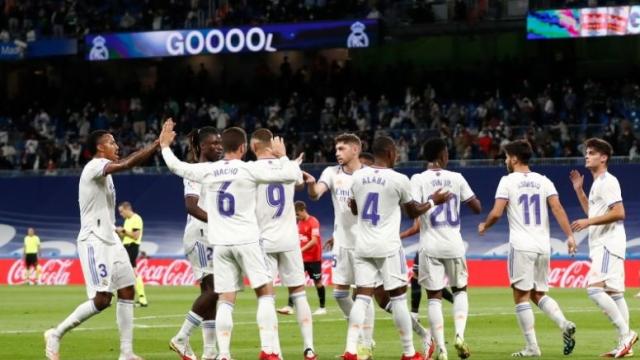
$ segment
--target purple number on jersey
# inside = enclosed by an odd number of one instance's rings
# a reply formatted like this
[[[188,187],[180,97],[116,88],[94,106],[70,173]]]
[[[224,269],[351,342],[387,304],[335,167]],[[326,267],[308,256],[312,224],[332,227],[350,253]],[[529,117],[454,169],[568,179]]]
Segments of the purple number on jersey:
[[[435,207],[434,211],[430,214],[430,220],[432,227],[451,226],[456,226],[460,224],[460,218],[458,212],[458,199],[457,195],[453,194],[451,198],[446,202]],[[445,214],[443,219],[437,219],[444,211],[444,215]]]
[[[535,221],[535,225],[541,225],[541,213],[540,194],[534,194],[530,196],[527,194],[522,194],[519,198],[519,204],[523,204],[524,218],[524,225],[531,225],[530,210],[531,205],[534,205]]]
[[[276,207],[276,212],[273,217],[274,219],[280,217],[284,211],[285,203],[285,190],[283,185],[278,183],[274,184],[269,184],[267,188],[267,201],[270,207]]]
[[[365,201],[364,208],[362,214],[362,220],[369,220],[373,226],[376,226],[380,218],[378,212],[378,208],[379,194],[371,192],[367,194]]]
[[[232,181],[228,181],[223,183],[218,191],[218,195],[217,200],[219,214],[226,217],[234,216],[235,212],[235,199],[232,194],[225,192],[230,185]]]

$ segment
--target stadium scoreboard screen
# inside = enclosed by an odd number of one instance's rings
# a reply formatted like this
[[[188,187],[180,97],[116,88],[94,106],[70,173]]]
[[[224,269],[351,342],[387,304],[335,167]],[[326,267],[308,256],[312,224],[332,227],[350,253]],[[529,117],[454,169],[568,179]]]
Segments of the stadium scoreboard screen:
[[[527,18],[527,38],[531,40],[546,39],[581,38],[634,35],[640,34],[640,6],[618,6],[614,7],[596,7],[586,8],[530,11]]]
[[[93,34],[85,36],[86,52],[85,56],[87,60],[96,61],[115,59],[207,55],[224,53],[263,52],[273,52],[287,50],[299,50],[315,48],[367,48],[378,44],[378,21],[369,19],[359,20],[330,21],[289,24],[267,24],[259,26],[245,26],[222,28],[104,34]]]

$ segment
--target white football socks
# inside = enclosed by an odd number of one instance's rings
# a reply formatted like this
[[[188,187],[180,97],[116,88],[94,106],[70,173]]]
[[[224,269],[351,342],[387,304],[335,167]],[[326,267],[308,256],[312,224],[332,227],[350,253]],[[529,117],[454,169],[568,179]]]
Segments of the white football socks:
[[[303,340],[304,346],[303,350],[306,350],[308,348],[314,349],[313,338],[313,326],[311,309],[307,299],[305,291],[303,291],[296,293],[290,295],[292,299],[295,307],[297,318]]]
[[[391,298],[393,320],[399,332],[404,354],[406,356],[411,357],[415,355],[415,349],[413,343],[413,338],[411,318],[407,304],[406,295],[405,294]]]
[[[515,309],[518,323],[526,341],[528,349],[538,348],[538,346],[535,331],[535,320],[533,311],[531,306],[529,302],[523,302],[516,305]]]
[[[469,310],[468,293],[465,291],[459,291],[453,294],[454,297],[453,308],[454,326],[456,335],[463,339],[466,328],[467,319]]]
[[[553,321],[557,324],[560,329],[564,329],[565,323],[566,323],[566,319],[563,313],[558,304],[554,299],[549,296],[545,295],[540,299],[538,303],[538,307]]]
[[[588,291],[588,295],[609,318],[612,323],[616,326],[619,336],[625,336],[629,331],[629,327],[617,305],[610,295],[605,292],[603,288],[591,287],[587,289]]]
[[[56,335],[61,338],[66,333],[79,325],[94,315],[100,312],[96,308],[92,299],[91,299],[81,304],[65,319],[55,328]]]
[[[121,354],[133,354],[133,318],[134,300],[128,300],[118,299],[116,307],[116,312],[117,322],[120,334],[120,350]]]
[[[357,354],[357,346],[366,315],[367,307],[371,306],[372,297],[364,295],[357,295],[349,316],[349,323],[347,337],[346,352],[353,354]]]

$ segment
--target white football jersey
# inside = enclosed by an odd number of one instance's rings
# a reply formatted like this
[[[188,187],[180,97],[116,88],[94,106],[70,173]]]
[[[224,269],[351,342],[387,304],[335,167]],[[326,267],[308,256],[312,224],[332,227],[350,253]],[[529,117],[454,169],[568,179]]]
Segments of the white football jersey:
[[[78,240],[87,239],[92,233],[106,243],[115,244],[119,242],[119,238],[115,230],[115,212],[116,196],[115,189],[111,175],[104,175],[104,169],[111,161],[104,158],[93,158],[84,167],[80,177],[79,186],[79,203],[81,222],[81,228],[78,236]]]
[[[550,254],[550,234],[547,198],[558,195],[555,187],[551,181],[543,175],[533,172],[524,173],[520,172],[514,172],[506,176],[503,176],[496,192],[496,199],[503,199],[508,200],[507,211],[510,232],[509,240],[513,248],[517,250],[546,254]]]
[[[589,195],[589,218],[600,216],[606,214],[612,205],[622,202],[621,189],[617,178],[608,172],[595,179],[591,187]],[[590,251],[603,246],[608,249],[611,253],[621,258],[625,258],[626,250],[626,234],[623,221],[603,225],[589,226],[589,243]]]
[[[296,183],[303,183],[301,171],[300,176],[295,183],[281,183],[277,182],[258,185],[256,214],[260,230],[260,237],[263,242],[263,247],[267,253],[274,253],[294,250],[299,247],[298,232],[294,206],[294,199]],[[260,159],[254,162],[254,166],[261,172],[271,172],[272,168],[280,166],[276,159]]]
[[[326,185],[331,193],[334,212],[334,230],[333,234],[335,246],[350,249],[354,249],[356,234],[355,226],[357,222],[357,217],[352,214],[348,205],[348,199],[353,196],[351,191],[352,179],[352,174],[345,172],[340,164],[335,166],[327,167],[322,173],[318,182]]]
[[[355,247],[355,255],[362,257],[386,257],[396,253],[402,245],[400,237],[401,209],[400,205],[411,201],[410,182],[408,177],[389,168],[368,167],[354,172],[352,188],[354,198],[356,202],[358,211],[357,222],[357,237]]]
[[[205,243],[208,242],[207,238],[208,234],[207,223],[203,222],[189,214],[188,213],[183,240],[184,249],[186,253],[190,252],[198,241]],[[184,186],[184,194],[185,198],[190,197],[194,197],[198,199],[197,206],[204,210],[206,207],[206,192],[201,184],[197,182],[185,179],[183,180]]]
[[[205,208],[208,214],[208,240],[211,245],[239,245],[257,242],[261,238],[256,215],[257,184],[266,184],[275,182],[294,183],[300,176],[300,169],[298,163],[285,157],[273,161],[274,167],[267,171],[253,163],[249,163],[239,160],[222,160],[212,163],[199,163],[191,164],[178,160],[169,148],[164,148],[162,152],[163,158],[171,171],[184,178],[201,183],[205,188],[206,193]]]
[[[453,195],[448,202],[435,206],[420,217],[420,246],[430,257],[443,258],[459,258],[465,256],[465,249],[460,230],[460,204],[472,200],[475,196],[468,183],[460,173],[440,169],[436,170],[431,169],[412,176],[411,181],[412,195],[415,200],[422,203],[428,201],[431,195],[440,189]]]

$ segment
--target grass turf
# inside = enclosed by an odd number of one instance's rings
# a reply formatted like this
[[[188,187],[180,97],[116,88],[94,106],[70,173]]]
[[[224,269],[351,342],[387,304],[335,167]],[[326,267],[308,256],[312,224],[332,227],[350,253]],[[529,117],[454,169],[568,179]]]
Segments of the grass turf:
[[[0,292],[0,359],[44,359],[43,331],[59,322],[86,298],[84,287],[10,287],[2,286]],[[516,321],[510,289],[506,288],[471,289],[469,297],[470,309],[466,338],[471,348],[472,359],[506,359],[514,352],[523,348],[523,339]],[[149,308],[135,308],[134,350],[146,359],[178,359],[177,355],[168,349],[168,341],[177,331],[198,292],[197,287],[148,287],[147,291],[150,304]],[[584,289],[554,289],[548,294],[556,299],[568,318],[577,324],[577,345],[571,359],[595,359],[600,354],[616,346],[616,333],[609,321],[589,300]],[[115,305],[94,317],[64,337],[61,348],[61,359],[117,359],[119,350],[118,332],[115,321]],[[256,301],[252,291],[241,292],[234,314],[234,326],[232,342],[232,355],[236,360],[256,359],[259,352],[259,341],[255,317]],[[347,325],[328,290],[327,296],[328,314],[314,318],[315,349],[322,359],[333,359],[344,351]],[[401,346],[390,315],[378,309],[376,316],[375,340],[377,344],[374,354],[376,359],[399,359],[401,352]],[[543,357],[549,359],[563,359],[561,331],[534,306],[536,314],[536,330]],[[288,359],[302,358],[302,343],[295,316],[279,316],[280,336],[284,357]],[[448,341],[449,359],[455,359],[451,306],[447,304],[443,307],[445,314],[445,335]],[[627,299],[631,312],[632,328],[639,313],[636,299],[632,297],[637,289],[627,289]],[[201,354],[201,333],[198,329],[192,336],[191,343],[197,355]],[[313,312],[317,306],[317,297],[313,288],[307,290]],[[277,306],[286,304],[286,290],[278,288]],[[421,320],[426,324],[426,296],[422,295]],[[419,339],[414,338],[417,350],[422,348]]]

